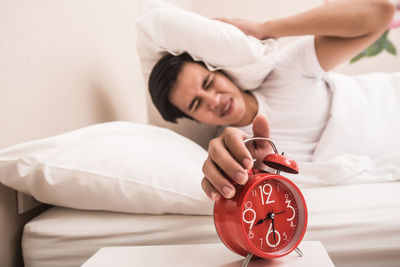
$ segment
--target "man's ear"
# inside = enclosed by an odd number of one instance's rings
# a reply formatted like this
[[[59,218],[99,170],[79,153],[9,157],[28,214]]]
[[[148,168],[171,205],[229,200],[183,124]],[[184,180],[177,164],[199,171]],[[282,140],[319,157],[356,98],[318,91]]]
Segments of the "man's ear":
[[[258,137],[269,137],[270,135],[270,129],[269,124],[266,118],[262,115],[258,114],[254,119],[252,124],[253,136]]]

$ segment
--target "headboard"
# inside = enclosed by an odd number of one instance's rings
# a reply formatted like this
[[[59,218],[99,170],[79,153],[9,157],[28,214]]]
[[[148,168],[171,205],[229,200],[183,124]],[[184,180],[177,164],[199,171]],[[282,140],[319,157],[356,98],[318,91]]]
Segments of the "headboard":
[[[51,136],[96,123],[120,120],[148,123],[170,128],[196,141],[204,147],[215,133],[215,128],[198,125],[193,122],[186,122],[175,125],[163,122],[148,99],[135,44],[136,40],[134,20],[139,4],[138,0],[85,0],[77,1],[43,0],[30,1],[14,0],[0,1],[0,149],[12,145],[26,141]],[[22,266],[20,244],[23,224],[41,211],[44,207],[19,215],[17,211],[17,193],[0,184],[0,266]],[[184,8],[191,8],[192,1],[175,1]],[[19,194],[18,197],[30,201]]]

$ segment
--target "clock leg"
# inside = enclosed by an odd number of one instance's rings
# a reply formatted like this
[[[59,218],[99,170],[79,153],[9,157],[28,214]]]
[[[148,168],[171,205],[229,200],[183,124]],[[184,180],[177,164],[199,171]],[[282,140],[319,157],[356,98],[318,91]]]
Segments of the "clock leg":
[[[297,247],[296,246],[295,250],[300,257],[304,256],[303,255],[302,251]]]
[[[253,255],[250,253],[248,253],[242,264],[242,267],[247,267],[247,266],[251,259]]]

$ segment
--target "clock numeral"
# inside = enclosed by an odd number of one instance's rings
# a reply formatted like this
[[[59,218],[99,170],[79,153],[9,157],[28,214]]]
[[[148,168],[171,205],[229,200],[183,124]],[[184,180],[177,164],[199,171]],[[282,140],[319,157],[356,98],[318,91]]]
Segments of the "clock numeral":
[[[251,209],[252,207],[252,202],[250,201],[245,202],[245,206],[244,204],[245,208],[246,209]]]
[[[249,233],[249,237],[250,239],[254,238],[254,234],[251,230],[250,228]]]
[[[257,197],[257,191],[256,190],[252,190],[252,195],[253,197]]]
[[[288,240],[288,238],[286,232],[283,232],[284,241]]]
[[[289,194],[285,194],[285,200],[286,198],[285,203],[286,203],[288,208],[290,208],[293,212],[293,214],[291,218],[287,218],[286,220],[288,221],[292,221],[294,219],[296,212],[295,214],[295,209],[289,204],[291,204],[291,200],[288,199],[289,196],[287,195]]]
[[[259,188],[261,196],[261,199],[262,205],[265,205],[276,202],[275,201],[275,200],[270,201],[269,199],[270,199],[272,192],[272,186],[269,184],[264,184],[262,187],[260,184]],[[266,201],[264,203],[264,195],[268,196],[267,197]]]
[[[278,231],[277,230],[273,231],[272,228],[272,223],[271,223],[266,236],[266,240],[267,244],[271,247],[277,247],[279,245],[281,238],[281,237]],[[272,235],[271,239],[274,240],[274,234],[275,232],[275,236],[276,244],[271,244],[269,241],[269,237],[272,233]]]
[[[253,226],[256,218],[256,214],[255,210],[251,208],[252,206],[252,202],[248,201],[245,204],[245,210],[243,211],[242,218],[245,223],[250,224],[249,230],[250,228],[251,230]],[[250,220],[246,219],[246,213],[250,213],[252,217]]]

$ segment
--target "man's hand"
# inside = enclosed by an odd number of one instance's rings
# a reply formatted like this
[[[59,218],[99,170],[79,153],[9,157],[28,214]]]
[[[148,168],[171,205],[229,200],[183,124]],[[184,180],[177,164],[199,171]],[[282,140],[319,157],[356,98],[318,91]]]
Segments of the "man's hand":
[[[253,158],[260,160],[272,150],[269,143],[260,141],[250,143],[246,146],[242,141],[249,137],[240,130],[232,127],[228,127],[224,131],[221,136],[210,141],[208,151],[208,157],[203,165],[203,172],[205,176],[202,181],[202,188],[210,199],[217,200],[222,196],[226,198],[232,198],[235,193],[235,188],[232,183],[237,183],[244,185],[248,179],[247,171],[253,167]],[[269,126],[265,117],[258,115],[254,119],[252,128],[254,136],[259,137],[269,137]]]
[[[274,36],[269,36],[265,33],[265,29],[262,29],[262,24],[260,23],[245,20],[241,19],[220,18],[219,18],[215,18],[215,19],[232,25],[240,29],[244,34],[253,36],[259,39],[265,39],[273,37]]]

